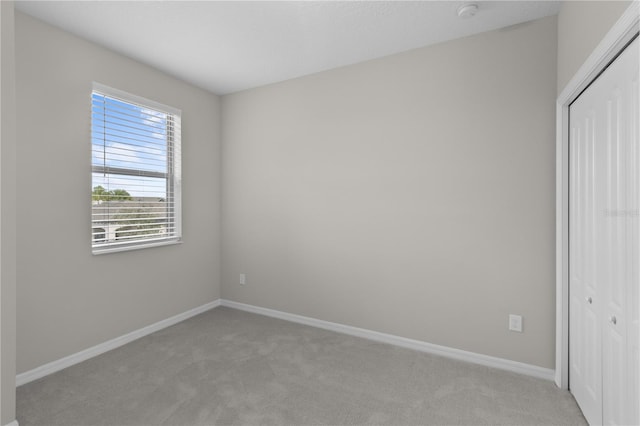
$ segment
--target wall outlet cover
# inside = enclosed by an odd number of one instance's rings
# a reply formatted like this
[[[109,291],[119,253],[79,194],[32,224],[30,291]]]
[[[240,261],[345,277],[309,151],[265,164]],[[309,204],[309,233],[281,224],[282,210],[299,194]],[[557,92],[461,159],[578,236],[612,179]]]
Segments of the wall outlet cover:
[[[509,330],[511,331],[522,332],[523,330],[523,320],[522,316],[518,315],[510,314],[509,317]]]

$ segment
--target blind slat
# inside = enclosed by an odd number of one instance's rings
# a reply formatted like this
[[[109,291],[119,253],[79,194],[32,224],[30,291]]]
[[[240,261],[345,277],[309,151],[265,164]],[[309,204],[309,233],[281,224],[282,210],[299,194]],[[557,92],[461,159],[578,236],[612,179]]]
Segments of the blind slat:
[[[156,117],[146,117],[141,114],[128,114],[118,110],[105,108],[101,106],[97,106],[94,104],[91,115],[104,117],[106,122],[115,123],[122,125],[126,125],[137,128],[147,127],[151,127],[163,130],[163,132],[166,128],[166,115],[160,118]]]

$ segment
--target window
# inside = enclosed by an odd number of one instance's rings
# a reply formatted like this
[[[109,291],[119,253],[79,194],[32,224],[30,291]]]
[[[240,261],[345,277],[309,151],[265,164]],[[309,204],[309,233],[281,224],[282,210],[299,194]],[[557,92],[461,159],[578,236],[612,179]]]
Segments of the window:
[[[181,165],[180,134],[181,120],[180,111],[118,90],[94,83],[92,94],[91,136],[92,150],[92,252],[96,254],[175,243],[181,240]]]

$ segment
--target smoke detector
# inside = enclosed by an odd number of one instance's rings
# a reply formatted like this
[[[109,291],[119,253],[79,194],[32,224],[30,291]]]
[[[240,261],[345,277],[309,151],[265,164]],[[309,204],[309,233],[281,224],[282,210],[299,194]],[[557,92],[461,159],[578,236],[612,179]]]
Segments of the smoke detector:
[[[474,3],[467,3],[462,5],[457,9],[457,13],[458,17],[465,19],[471,18],[471,17],[475,16],[478,10],[478,4]]]

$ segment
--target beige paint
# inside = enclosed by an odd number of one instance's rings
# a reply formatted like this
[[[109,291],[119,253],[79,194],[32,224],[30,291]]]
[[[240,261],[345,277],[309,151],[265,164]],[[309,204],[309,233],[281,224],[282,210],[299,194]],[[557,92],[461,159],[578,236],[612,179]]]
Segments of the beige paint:
[[[558,16],[558,68],[557,89],[560,93],[611,28],[631,3],[631,1],[618,1],[608,0],[606,1],[564,1]]]
[[[23,372],[217,299],[220,295],[219,213],[220,205],[219,182],[220,147],[219,98],[151,68],[78,38],[16,11],[17,127],[19,137],[17,185],[18,234],[17,247],[18,298],[17,331],[18,373]],[[181,109],[182,113],[183,195],[183,244],[97,256],[90,254],[90,96],[92,80]]]
[[[15,83],[14,18],[14,6],[12,1],[0,1],[0,126],[0,265],[0,382],[0,425],[10,424],[15,418],[16,329],[16,210],[15,206],[16,194],[16,133],[15,116],[16,112]]]
[[[224,267],[222,294],[225,298],[548,367],[553,363],[553,99],[586,58],[630,2],[567,2],[559,15],[557,74],[555,17],[224,97],[223,105],[225,166],[223,180]],[[16,175],[18,182],[18,372],[22,372],[220,297],[219,226],[220,111],[217,97],[18,13],[17,22],[18,161],[16,166],[11,113],[13,30],[11,1],[1,4],[2,34],[2,206],[2,323],[0,425],[15,417],[15,219]],[[88,92],[94,80],[183,109],[184,189],[184,245],[94,257],[90,255],[88,203],[73,194],[89,192]],[[524,334],[505,331],[508,312],[525,315]],[[238,273],[248,273],[246,287],[237,285]]]
[[[223,298],[550,368],[554,361],[554,106],[556,91],[556,17],[549,18],[223,97],[223,269],[222,292]],[[524,334],[507,331],[508,313],[524,315]],[[238,273],[247,273],[247,285],[238,285]]]

